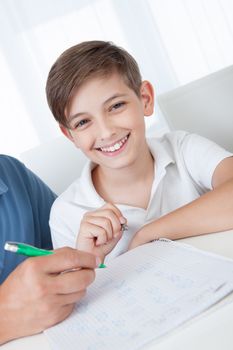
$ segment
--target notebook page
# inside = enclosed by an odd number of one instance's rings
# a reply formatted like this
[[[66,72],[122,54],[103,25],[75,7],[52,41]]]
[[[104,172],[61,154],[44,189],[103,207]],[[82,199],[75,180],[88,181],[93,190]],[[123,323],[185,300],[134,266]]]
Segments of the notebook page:
[[[233,260],[223,258],[213,254],[206,253],[192,247],[167,240],[160,240],[139,247],[120,256],[109,262],[107,269],[97,269],[95,282],[91,285],[85,298],[76,306],[74,311],[68,319],[57,325],[45,331],[52,349],[61,350],[68,350],[86,349],[90,350],[117,349],[139,349],[145,344],[163,335],[206,309],[228,294],[233,290]]]

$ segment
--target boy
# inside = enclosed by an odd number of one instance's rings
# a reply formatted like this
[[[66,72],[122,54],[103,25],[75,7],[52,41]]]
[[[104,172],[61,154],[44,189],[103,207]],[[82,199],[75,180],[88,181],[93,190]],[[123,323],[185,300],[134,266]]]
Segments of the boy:
[[[53,243],[57,246],[69,245],[74,247],[76,241],[78,249],[85,250],[99,256],[103,260],[105,256],[112,257],[120,254],[128,249],[161,237],[175,239],[233,228],[233,159],[231,154],[210,141],[198,136],[181,131],[169,133],[160,139],[146,140],[144,118],[153,115],[154,98],[152,85],[147,81],[142,81],[137,63],[126,51],[108,42],[100,41],[89,41],[72,47],[63,53],[52,67],[47,80],[47,97],[49,106],[62,131],[90,160],[79,179],[75,182],[56,200],[51,212],[50,221]],[[122,233],[121,224],[128,224],[129,230]]]

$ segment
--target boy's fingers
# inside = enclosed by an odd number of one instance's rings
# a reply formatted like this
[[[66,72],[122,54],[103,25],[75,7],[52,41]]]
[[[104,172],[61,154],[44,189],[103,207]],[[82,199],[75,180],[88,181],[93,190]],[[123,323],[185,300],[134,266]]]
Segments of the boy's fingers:
[[[121,231],[117,232],[114,237],[112,241],[109,243],[113,244],[116,244],[121,238],[123,234],[123,233],[122,229]]]
[[[108,203],[106,204],[101,208],[110,209],[113,211],[120,221],[121,224],[126,224],[127,222],[127,221],[123,216],[121,212],[116,206],[111,203]]]
[[[89,221],[87,222],[90,223],[93,225],[95,225],[105,230],[106,231],[107,239],[110,240],[112,239],[113,235],[113,229],[111,221],[108,217],[100,216],[90,216],[85,218]],[[84,225],[84,229],[85,231],[85,227]],[[97,237],[96,234],[95,237]]]
[[[110,203],[105,203],[107,204],[103,205],[101,209],[107,210],[106,209],[113,211],[115,215],[116,215],[119,220],[121,224],[126,224],[127,221],[122,214],[120,210],[120,209],[117,208],[114,204]]]
[[[97,238],[96,242],[96,246],[101,246],[99,245],[107,244],[108,240],[109,241],[107,237],[106,233],[104,230],[103,234],[99,235]]]
[[[110,209],[105,209],[105,214],[111,221],[113,229],[113,234],[115,234],[115,233],[120,231],[121,229],[121,223],[118,216]]]
[[[78,241],[82,241],[87,239],[90,238],[97,238],[102,237],[102,240],[104,244],[107,240],[107,236],[106,232],[104,228],[88,222],[89,223],[85,223],[82,228],[79,235],[78,240]],[[84,231],[84,233],[82,236],[82,232]]]
[[[121,230],[121,223],[118,216],[116,214],[113,210],[109,208],[105,208],[100,211],[93,212],[92,215],[94,217],[103,217],[107,219],[111,222],[112,228],[112,234],[110,239],[111,239],[113,235]]]
[[[72,248],[66,247],[55,250],[53,254],[46,256],[34,258],[35,262],[40,260],[40,267],[44,266],[44,271],[48,273],[58,273],[77,268],[84,268],[95,269],[99,264],[99,258],[97,258],[92,254],[74,249]]]

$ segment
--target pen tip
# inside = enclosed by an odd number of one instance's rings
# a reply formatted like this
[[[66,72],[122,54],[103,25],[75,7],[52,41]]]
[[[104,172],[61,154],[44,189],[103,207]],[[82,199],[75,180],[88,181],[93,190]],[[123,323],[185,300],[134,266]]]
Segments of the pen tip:
[[[102,263],[97,267],[102,268],[106,268],[106,265]]]

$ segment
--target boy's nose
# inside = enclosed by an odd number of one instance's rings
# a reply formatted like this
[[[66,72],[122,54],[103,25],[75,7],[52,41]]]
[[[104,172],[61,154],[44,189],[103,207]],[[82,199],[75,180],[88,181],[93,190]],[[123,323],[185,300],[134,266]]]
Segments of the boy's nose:
[[[104,140],[106,140],[112,137],[115,133],[115,129],[111,122],[106,120],[102,120],[98,122],[98,127],[97,125],[98,131],[98,133],[99,139]]]

